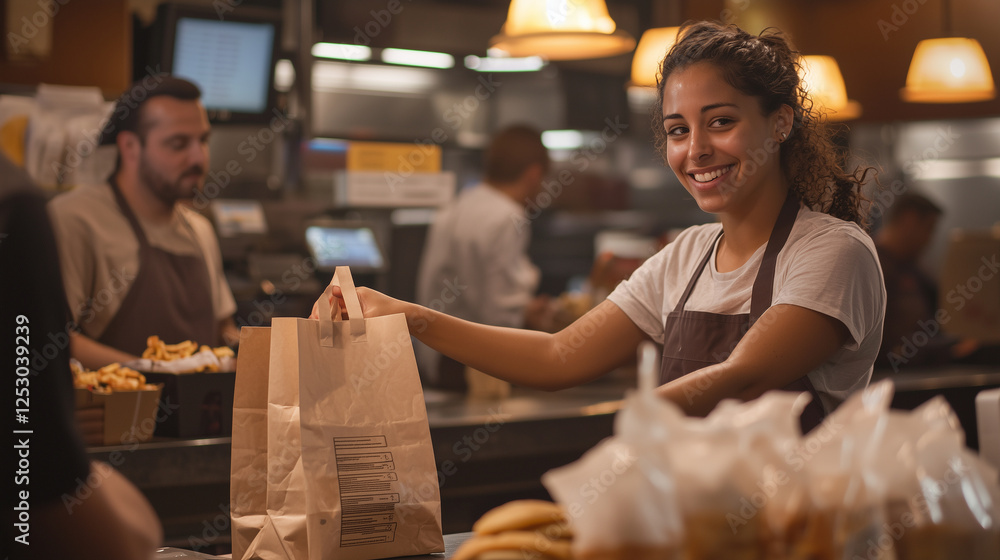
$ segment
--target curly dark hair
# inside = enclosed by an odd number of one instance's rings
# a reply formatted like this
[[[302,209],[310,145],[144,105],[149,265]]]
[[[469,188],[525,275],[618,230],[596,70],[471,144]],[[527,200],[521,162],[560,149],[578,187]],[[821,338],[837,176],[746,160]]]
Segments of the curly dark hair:
[[[872,167],[860,166],[851,171],[845,170],[848,152],[833,141],[834,131],[807,95],[799,78],[797,54],[777,29],[767,29],[756,37],[733,25],[724,25],[712,22],[687,22],[679,30],[677,43],[669,50],[661,64],[657,84],[657,97],[653,116],[654,144],[666,161],[665,147],[667,136],[662,121],[662,104],[665,83],[671,74],[699,62],[709,62],[719,67],[728,84],[743,93],[757,98],[765,115],[769,115],[783,104],[791,107],[794,115],[792,128],[788,137],[780,146],[781,168],[792,189],[809,208],[867,227],[869,200],[860,192],[868,174],[876,172]]]

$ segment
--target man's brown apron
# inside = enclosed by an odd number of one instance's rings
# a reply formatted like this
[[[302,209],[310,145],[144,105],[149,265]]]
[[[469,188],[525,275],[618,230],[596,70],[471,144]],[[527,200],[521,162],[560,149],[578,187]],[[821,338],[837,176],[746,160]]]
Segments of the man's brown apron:
[[[140,356],[147,346],[147,336],[157,335],[168,344],[189,340],[213,346],[220,345],[218,324],[214,317],[209,276],[205,260],[202,255],[176,255],[150,245],[135,215],[128,205],[115,181],[112,177],[109,182],[121,212],[127,219],[139,243],[139,267],[137,275],[116,314],[98,340],[103,344]],[[194,231],[182,215],[181,219],[194,236]]]
[[[712,256],[714,246],[723,233],[715,237],[675,307],[667,316],[664,326],[664,349],[661,370],[661,383],[667,383],[699,369],[724,361],[749,329],[771,305],[776,260],[790,233],[799,208],[799,199],[789,192],[770,235],[752,290],[750,313],[729,315],[697,311],[687,311],[684,307],[706,265]],[[826,415],[817,392],[806,375],[783,388],[788,391],[808,391],[813,398],[800,418],[802,430],[806,433],[821,422]]]

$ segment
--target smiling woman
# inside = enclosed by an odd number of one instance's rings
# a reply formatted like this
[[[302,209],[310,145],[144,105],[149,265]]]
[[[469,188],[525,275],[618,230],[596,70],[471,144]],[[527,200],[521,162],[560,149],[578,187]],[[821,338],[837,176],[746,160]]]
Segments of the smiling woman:
[[[650,339],[663,345],[660,394],[692,414],[705,415],[724,398],[752,399],[775,388],[810,393],[814,398],[801,418],[804,431],[813,428],[851,393],[867,386],[881,337],[886,296],[873,243],[862,227],[865,201],[859,192],[866,171],[845,172],[840,163],[846,157],[836,149],[800,85],[793,52],[779,33],[752,36],[733,26],[699,23],[681,29],[678,42],[663,60],[656,117],[657,144],[671,169],[703,210],[718,215],[720,223],[691,227],[649,260],[590,312],[556,334],[479,325],[363,289],[358,290],[366,318],[404,312],[412,334],[429,346],[473,368],[517,384],[546,389],[562,388],[593,380],[633,357],[640,342]]]
[[[696,123],[703,123],[705,131],[726,132],[726,148],[738,151],[739,175],[725,182],[734,189],[756,176],[755,181],[782,180],[807,207],[864,226],[867,212],[861,186],[871,168],[843,169],[846,152],[837,148],[831,138],[832,133],[819,110],[813,106],[799,77],[797,56],[779,32],[774,31],[755,37],[735,27],[703,22],[684,27],[681,32],[682,38],[671,50],[662,62],[653,126],[657,146],[682,183],[689,187],[685,174],[700,170],[695,162],[681,163],[679,151],[691,135],[683,135]],[[758,136],[752,139],[740,132],[727,134],[735,128],[751,128]],[[686,97],[695,105],[682,115],[678,103]],[[780,170],[779,176],[766,179],[759,177]],[[705,154],[690,154],[702,158]],[[698,117],[695,122],[684,121]]]

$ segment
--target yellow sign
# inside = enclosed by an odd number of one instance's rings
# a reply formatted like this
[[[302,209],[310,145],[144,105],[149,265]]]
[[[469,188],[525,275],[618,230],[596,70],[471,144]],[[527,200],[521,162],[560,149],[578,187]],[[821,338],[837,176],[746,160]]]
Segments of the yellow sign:
[[[351,171],[379,171],[399,173],[436,173],[441,171],[441,147],[435,144],[413,143],[355,142],[350,142],[347,153],[346,170]]]

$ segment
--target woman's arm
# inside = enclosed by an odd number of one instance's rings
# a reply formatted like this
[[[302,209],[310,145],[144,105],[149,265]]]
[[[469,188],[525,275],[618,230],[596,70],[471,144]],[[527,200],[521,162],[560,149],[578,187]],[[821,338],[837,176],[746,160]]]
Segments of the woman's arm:
[[[115,362],[124,363],[138,359],[139,357],[98,342],[78,332],[70,332],[70,355],[81,363],[86,368],[95,370]]]
[[[780,304],[768,309],[740,341],[731,354],[724,362],[701,369],[660,387],[658,393],[680,406],[689,414],[706,416],[723,398],[737,398],[745,401],[757,398],[768,390],[781,389],[826,361],[845,344],[849,336],[848,328],[838,320],[818,312],[794,305]]]
[[[566,328],[555,334],[526,330],[483,325],[463,320],[414,304],[394,299],[364,287],[357,290],[365,317],[375,317],[398,313],[404,314],[410,333],[432,348],[478,370],[519,385],[548,390],[554,390],[578,385],[597,378],[634,356],[637,346],[647,336],[611,301],[603,302]],[[341,295],[339,287],[334,287],[334,297],[339,303]],[[311,317],[316,318],[318,314],[315,308]]]

